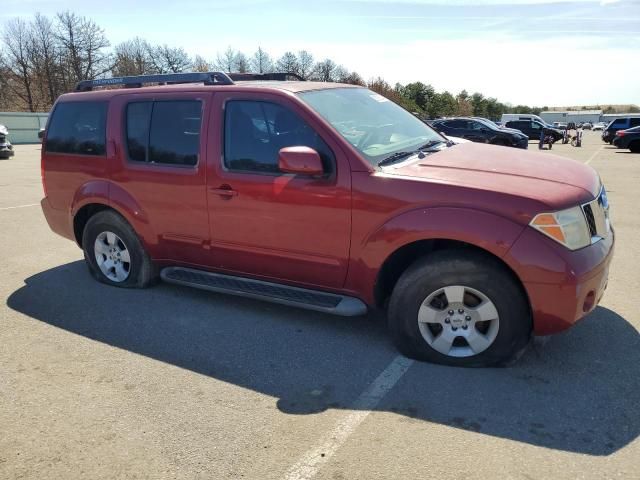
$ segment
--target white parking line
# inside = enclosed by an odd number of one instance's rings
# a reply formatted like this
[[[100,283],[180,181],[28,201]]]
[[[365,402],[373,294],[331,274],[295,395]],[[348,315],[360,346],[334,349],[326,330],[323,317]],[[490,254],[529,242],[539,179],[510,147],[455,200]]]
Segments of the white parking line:
[[[22,208],[35,206],[39,206],[41,204],[37,203],[35,204],[29,204],[16,206],[6,207],[0,207],[0,210],[8,210]]]
[[[597,155],[597,154],[601,152],[601,151],[604,147],[604,145],[601,146],[601,147],[597,149],[585,163],[587,166]]]
[[[322,465],[328,461],[355,430],[365,419],[406,372],[414,361],[398,355],[387,367],[367,388],[355,401],[350,408],[355,410],[336,423],[332,430],[327,433],[321,440],[318,446],[305,453],[295,465],[290,468],[284,479],[289,480],[305,480],[313,478],[318,472]]]

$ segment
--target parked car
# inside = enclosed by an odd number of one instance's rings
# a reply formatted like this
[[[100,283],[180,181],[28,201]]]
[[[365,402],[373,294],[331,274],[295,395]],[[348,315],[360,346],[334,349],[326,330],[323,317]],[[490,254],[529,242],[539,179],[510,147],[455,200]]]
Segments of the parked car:
[[[604,142],[612,144],[615,137],[617,131],[621,130],[625,130],[636,126],[640,126],[640,117],[627,117],[623,118],[619,118],[610,122],[604,130],[601,137]]]
[[[567,127],[567,123],[561,122],[553,122],[552,126],[557,129],[560,130],[565,130]]]
[[[613,143],[617,147],[623,149],[628,149],[634,153],[640,153],[640,125],[626,130],[621,130],[617,131]]]
[[[113,287],[143,288],[161,278],[168,282],[341,315],[359,315],[376,308],[386,309],[391,337],[402,353],[413,358],[459,366],[501,365],[519,356],[533,334],[545,335],[567,329],[595,308],[605,290],[614,243],[605,189],[597,173],[587,165],[561,157],[474,143],[452,144],[405,109],[366,88],[345,84],[278,80],[286,77],[275,74],[254,77],[275,80],[267,83],[234,81],[234,75],[212,72],[80,81],[75,92],[59,96],[49,117],[42,148],[43,211],[51,230],[79,244],[92,277]],[[172,86],[143,86],[163,82]]]
[[[501,118],[501,122],[503,125],[510,121],[525,120],[536,120],[546,126],[546,122],[539,116],[534,114],[502,114]]]
[[[443,134],[449,136],[460,137],[474,142],[485,143],[528,149],[528,137],[522,133],[500,128],[488,120],[462,117],[433,121],[432,127]]]
[[[6,126],[0,124],[0,158],[5,159],[9,158],[15,154],[13,147],[8,138],[9,132]]]
[[[516,120],[514,121],[510,121],[506,123],[506,127],[520,130],[523,134],[527,135],[530,140],[539,140],[541,130],[544,130],[545,136],[552,136],[555,142],[563,138],[563,133],[559,129],[551,128],[535,120]]]
[[[599,123],[595,123],[592,127],[592,131],[596,131],[599,130],[601,131],[605,129],[607,125],[605,122],[597,122]]]
[[[581,128],[585,130],[592,130],[593,126],[590,122],[584,122],[583,124],[582,122]]]

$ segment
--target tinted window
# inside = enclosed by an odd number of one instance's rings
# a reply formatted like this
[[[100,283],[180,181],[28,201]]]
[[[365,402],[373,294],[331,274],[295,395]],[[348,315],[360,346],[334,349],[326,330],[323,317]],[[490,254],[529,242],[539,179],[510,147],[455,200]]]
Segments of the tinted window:
[[[56,106],[47,131],[46,151],[51,152],[88,155],[105,155],[105,128],[107,104],[103,102],[71,102],[69,103],[60,103]]]
[[[622,128],[626,126],[627,124],[627,119],[620,119],[613,121],[610,125],[610,127],[615,128]]]
[[[639,126],[640,124],[640,118],[631,118],[630,121],[630,125],[633,126]]]
[[[521,129],[528,127],[528,122],[516,121],[509,121],[511,122],[507,122],[505,126],[508,128]]]
[[[459,129],[463,129],[467,128],[467,121],[466,121],[458,119],[456,120],[451,120],[446,122],[446,126],[450,128]]]
[[[202,103],[198,101],[181,101],[139,102],[132,103],[127,106],[127,118],[126,129],[129,160],[163,164],[193,166],[197,164],[199,152],[202,111]]]
[[[229,101],[225,107],[225,134],[224,157],[225,167],[234,170],[278,173],[278,153],[281,148],[292,146],[305,146],[315,149],[322,159],[325,172],[329,173],[333,170],[334,158],[328,146],[312,128],[295,113],[277,104],[255,101]]]
[[[138,102],[127,105],[127,118],[126,122],[127,136],[127,147],[130,160],[146,162],[150,118],[152,107],[152,102]]]

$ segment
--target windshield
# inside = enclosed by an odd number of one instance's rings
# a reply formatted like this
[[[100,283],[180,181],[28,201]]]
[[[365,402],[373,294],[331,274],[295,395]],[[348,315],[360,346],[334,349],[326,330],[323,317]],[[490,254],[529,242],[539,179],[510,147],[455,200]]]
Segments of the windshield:
[[[492,129],[493,130],[500,130],[498,126],[493,122],[490,120],[478,117],[474,119]]]
[[[397,152],[411,152],[430,142],[444,142],[443,137],[413,115],[384,97],[365,88],[333,88],[329,89],[303,92],[299,93],[300,97],[329,123],[370,162],[375,165]]]

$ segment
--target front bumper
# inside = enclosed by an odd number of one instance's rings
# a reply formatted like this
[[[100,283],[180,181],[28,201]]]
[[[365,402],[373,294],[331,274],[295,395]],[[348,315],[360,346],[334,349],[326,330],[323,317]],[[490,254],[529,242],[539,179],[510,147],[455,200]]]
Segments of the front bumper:
[[[604,142],[609,143],[612,141],[615,136],[615,133],[610,131],[603,131],[603,133],[601,137]]]
[[[522,235],[511,248],[505,259],[514,269],[522,282],[530,301],[532,312],[534,334],[539,335],[546,335],[559,332],[569,328],[593,310],[600,301],[607,286],[609,267],[613,255],[615,239],[613,230],[603,239],[587,247],[574,251],[570,250],[530,228],[526,228]]]
[[[13,146],[8,142],[4,143],[0,141],[0,158],[8,158],[14,155],[15,153],[13,149]]]

